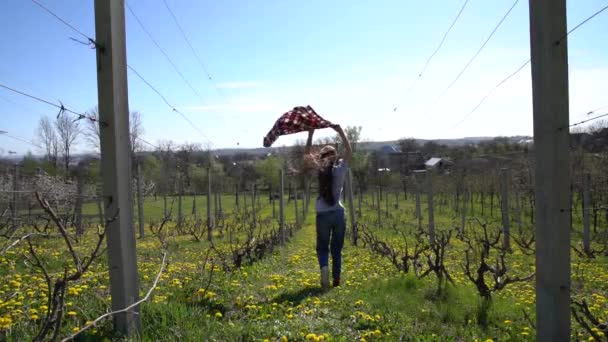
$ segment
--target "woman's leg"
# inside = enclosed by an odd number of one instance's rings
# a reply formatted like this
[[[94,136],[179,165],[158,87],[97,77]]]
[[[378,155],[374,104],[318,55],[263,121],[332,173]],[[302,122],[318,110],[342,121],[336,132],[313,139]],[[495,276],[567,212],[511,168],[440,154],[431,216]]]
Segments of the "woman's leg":
[[[331,227],[331,216],[326,213],[318,213],[316,217],[316,248],[318,259],[319,264],[320,268],[328,266],[329,252],[330,235]]]
[[[332,258],[332,273],[334,284],[334,286],[340,286],[340,281],[342,260],[342,256],[341,254],[344,243],[345,235],[346,223],[345,218],[345,214],[344,210],[336,210],[334,214],[333,230],[331,238],[330,246]]]

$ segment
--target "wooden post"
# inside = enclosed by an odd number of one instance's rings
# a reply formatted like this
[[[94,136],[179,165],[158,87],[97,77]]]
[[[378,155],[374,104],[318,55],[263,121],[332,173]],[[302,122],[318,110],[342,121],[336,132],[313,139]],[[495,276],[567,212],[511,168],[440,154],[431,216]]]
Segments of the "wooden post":
[[[475,210],[474,193],[474,189],[469,192],[470,208],[470,215],[473,216],[475,215]]]
[[[373,188],[371,195],[372,204],[372,208],[375,208],[376,206],[376,202],[377,190],[373,190],[376,188]]]
[[[238,208],[239,208],[239,189],[238,182],[235,188],[235,207]]]
[[[302,213],[301,220],[303,224],[306,219],[306,212],[307,214],[306,207],[306,194],[304,193],[305,189],[303,187],[301,196],[302,198],[302,203],[301,205],[302,209]]]
[[[253,222],[253,226],[256,227],[257,223],[257,215],[255,201],[256,196],[255,191],[255,184],[251,184],[251,194],[252,212]]]
[[[214,213],[214,222],[217,222],[219,218],[219,204],[218,193],[216,189],[213,193],[214,203],[213,211]]]
[[[399,193],[397,190],[395,193],[395,209],[399,209]]]
[[[219,218],[222,219],[224,214],[222,204],[222,184],[220,183],[218,187],[217,194],[218,192],[218,208]]]
[[[247,195],[246,184],[245,186],[244,193],[242,197],[243,197],[243,208],[245,213],[249,212],[248,211],[248,206]]]
[[[112,311],[122,310],[139,300],[139,289],[135,233],[133,227],[133,202],[131,188],[131,164],[127,76],[124,0],[94,0],[95,18],[97,66],[97,75],[100,136],[101,164],[103,179],[103,191],[106,217],[108,264],[110,284],[111,306]],[[113,315],[116,332],[130,336],[134,335],[140,328],[140,307],[136,306],[129,310]]]
[[[583,177],[583,245],[585,253],[589,253],[591,249],[590,244],[590,209],[591,199],[590,195],[591,179],[590,174],[586,173]]]
[[[137,174],[136,178],[137,184],[136,188],[137,192],[138,219],[139,231],[139,237],[140,239],[144,238],[145,234],[144,223],[144,209],[143,186],[143,175],[141,171],[141,162],[139,159],[137,162],[137,166],[136,170]]]
[[[518,230],[521,234],[523,227],[522,222],[521,203],[521,195],[519,191],[517,191],[516,194],[516,217],[518,228]]]
[[[18,213],[17,202],[19,187],[19,167],[16,162],[13,166],[13,183],[12,206],[12,226],[13,232],[18,229],[19,225],[18,220]]]
[[[177,226],[180,228],[183,222],[183,209],[182,205],[183,195],[183,182],[182,177],[180,174],[178,177],[178,217]]]
[[[386,191],[385,194],[385,207],[386,211],[385,215],[387,219],[389,217],[390,209],[390,195],[389,197],[390,192],[388,191]]]
[[[307,180],[306,183],[306,212],[309,212],[309,208],[311,200],[310,182],[310,180]]]
[[[541,341],[568,341],[570,337],[570,298],[571,293],[570,270],[570,207],[571,195],[570,188],[569,123],[568,66],[567,39],[566,0],[529,0],[532,83],[533,94],[534,132],[536,212],[536,340]]]
[[[415,171],[416,183],[416,190],[415,199],[416,203],[415,208],[415,214],[418,221],[418,230],[422,231],[422,222],[423,222],[421,206],[421,182],[419,178],[422,176],[424,171]]]
[[[295,216],[295,220],[296,226],[299,226],[300,222],[298,207],[298,199],[297,184],[294,184],[294,188],[293,192],[294,196],[294,204]]]
[[[350,169],[348,171],[346,183],[349,207],[349,214],[350,218],[351,230],[353,239],[353,243],[356,247],[358,238],[356,226],[354,209],[353,192],[353,188],[352,173]]]
[[[211,169],[209,166],[207,169],[208,182],[207,187],[207,239],[208,241],[212,241],[212,232],[213,226],[211,202],[212,201],[211,194],[212,196],[211,185],[212,185],[211,180],[212,182],[211,175]]]
[[[427,194],[428,216],[428,230],[430,243],[433,244],[435,243],[435,235],[434,214],[434,210],[433,189],[433,185],[432,180],[433,176],[432,172],[426,173],[427,183]]]
[[[197,196],[196,189],[194,189],[193,194],[192,208],[191,215],[195,217],[196,220],[197,216],[197,204],[196,200]]]
[[[358,196],[358,217],[361,218],[362,216],[362,203],[363,191],[361,187],[359,187]]]
[[[284,245],[286,241],[286,234],[284,222],[284,187],[284,171],[282,167],[279,171],[280,182],[279,197],[279,220],[281,236],[281,240]]]
[[[75,206],[75,225],[76,235],[80,237],[84,233],[82,215],[83,202],[84,182],[84,165],[80,162],[76,170],[77,184],[77,190],[76,188],[77,196]]]
[[[468,193],[465,189],[463,192],[462,209],[460,213],[461,215],[461,219],[460,234],[464,234],[466,226],[466,215],[467,207]]]
[[[511,250],[510,241],[510,210],[508,198],[508,185],[509,171],[505,168],[500,168],[500,183],[501,199],[501,203],[503,234],[503,248],[507,250]]]
[[[381,196],[380,187],[378,186],[376,190],[377,198],[377,216],[378,220],[377,220],[379,228],[382,224],[381,213]]]

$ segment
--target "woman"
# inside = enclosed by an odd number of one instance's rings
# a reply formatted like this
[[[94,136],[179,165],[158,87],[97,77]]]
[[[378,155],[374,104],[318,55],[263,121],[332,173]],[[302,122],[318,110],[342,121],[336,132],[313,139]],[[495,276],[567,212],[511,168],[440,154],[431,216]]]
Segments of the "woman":
[[[321,286],[325,289],[329,288],[329,252],[331,252],[332,260],[332,268],[333,286],[339,286],[342,258],[341,254],[343,246],[346,226],[344,208],[340,200],[346,175],[348,170],[348,164],[351,158],[352,152],[350,144],[342,128],[338,125],[332,126],[340,136],[344,147],[344,155],[340,159],[335,148],[330,145],[323,147],[318,154],[311,153],[312,140],[314,129],[309,131],[305,154],[305,165],[316,168],[318,174],[319,194],[316,203],[316,231],[317,243],[316,248],[321,274]]]

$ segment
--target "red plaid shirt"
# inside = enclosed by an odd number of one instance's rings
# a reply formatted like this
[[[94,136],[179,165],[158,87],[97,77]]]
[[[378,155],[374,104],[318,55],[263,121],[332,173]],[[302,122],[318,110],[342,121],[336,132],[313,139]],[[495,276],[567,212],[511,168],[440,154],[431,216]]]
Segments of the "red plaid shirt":
[[[263,143],[264,147],[269,147],[277,140],[279,136],[291,134],[313,129],[325,128],[333,126],[332,123],[324,119],[319,115],[309,106],[304,107],[298,106],[282,115],[276,122],[273,127],[264,138]]]

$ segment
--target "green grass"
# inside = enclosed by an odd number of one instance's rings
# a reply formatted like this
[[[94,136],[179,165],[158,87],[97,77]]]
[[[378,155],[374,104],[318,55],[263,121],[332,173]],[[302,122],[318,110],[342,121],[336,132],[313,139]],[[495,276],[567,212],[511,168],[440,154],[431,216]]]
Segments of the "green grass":
[[[462,274],[464,244],[453,237],[446,266],[456,282],[440,296],[435,294],[436,280],[432,274],[423,279],[401,273],[386,259],[359,245],[345,244],[342,286],[325,291],[320,290],[315,248],[314,209],[312,204],[305,224],[285,246],[277,248],[266,258],[234,272],[227,273],[216,267],[208,292],[201,292],[210,276],[210,268],[201,268],[209,245],[205,241],[197,242],[189,235],[169,237],[168,265],[152,298],[142,305],[142,329],[135,340],[148,341],[280,341],[284,336],[288,341],[316,340],[349,341],[364,339],[370,341],[413,340],[417,341],[534,340],[534,330],[522,314],[524,310],[534,319],[534,282],[514,284],[493,295],[492,305],[485,311],[474,287]],[[39,310],[44,303],[43,279],[25,263],[22,255],[28,253],[22,243],[0,258],[0,316],[12,318],[11,327],[2,331],[7,340],[29,340],[37,329],[32,318],[29,309]],[[62,329],[63,336],[109,309],[108,275],[104,257],[68,294],[66,300],[76,315],[67,319]],[[595,314],[604,319],[608,316],[608,306],[605,298],[608,288],[608,276],[605,257],[588,260],[573,256],[572,279],[577,296],[587,298]],[[412,232],[416,226],[414,199],[411,195],[406,203],[401,197],[398,211],[392,205],[389,217],[382,213],[382,225],[376,225],[376,210],[364,204],[361,222],[366,223],[378,235],[398,247],[403,247],[399,231]],[[142,294],[149,288],[160,266],[159,239],[150,234],[137,241],[140,283]],[[61,240],[36,238],[37,249],[50,269],[59,273],[70,260]],[[437,195],[436,224],[438,230],[450,229],[461,222],[450,205]],[[508,256],[509,272],[524,274],[533,270],[534,257],[524,255],[514,246],[515,252]],[[111,322],[107,321],[83,336],[86,341],[113,337]],[[162,197],[156,201],[146,198],[146,221],[162,218]],[[94,242],[90,233],[76,247],[84,256]],[[259,212],[260,217],[272,217],[272,208],[265,199]],[[225,211],[234,212],[234,196],[223,197]],[[498,206],[490,225],[493,230],[500,227]],[[287,222],[293,222],[295,218],[292,202],[287,208]],[[574,322],[572,336],[588,337]],[[185,197],[183,210],[190,215],[192,198]],[[205,197],[196,199],[201,215],[205,212]],[[226,251],[228,241],[216,238],[217,247]],[[469,222],[466,230],[478,231],[477,224]],[[96,206],[87,205],[87,212],[96,213]],[[474,211],[480,214],[480,204],[476,203]],[[532,229],[526,216],[526,229]],[[369,194],[364,200],[371,203]]]

